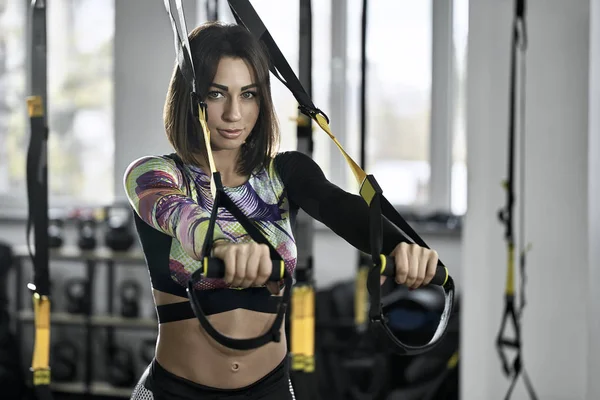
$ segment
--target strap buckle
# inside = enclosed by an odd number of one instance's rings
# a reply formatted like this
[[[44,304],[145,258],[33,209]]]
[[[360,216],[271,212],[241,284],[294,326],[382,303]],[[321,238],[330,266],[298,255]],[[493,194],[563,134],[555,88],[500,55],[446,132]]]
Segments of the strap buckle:
[[[200,110],[205,116],[207,111],[207,106],[206,102],[202,101],[197,93],[193,91],[190,91],[190,102],[191,112],[193,116],[197,119],[200,117]]]
[[[323,111],[318,108],[314,107],[309,107],[305,105],[301,104],[297,108],[304,114],[315,120],[317,115],[321,115],[327,122],[327,124],[330,124],[330,121],[328,117]]]

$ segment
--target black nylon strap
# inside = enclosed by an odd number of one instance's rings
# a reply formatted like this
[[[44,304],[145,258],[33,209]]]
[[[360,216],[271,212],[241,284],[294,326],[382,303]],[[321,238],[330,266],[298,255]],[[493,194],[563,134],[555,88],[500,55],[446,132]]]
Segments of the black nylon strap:
[[[404,345],[394,338],[386,324],[380,300],[380,289],[379,282],[381,262],[382,224],[383,215],[406,233],[412,235],[414,242],[428,248],[424,242],[393,207],[384,198],[381,190],[373,176],[364,173],[345,152],[319,117],[324,118],[329,125],[329,121],[323,112],[315,107],[310,98],[306,93],[271,36],[248,0],[228,0],[232,12],[238,24],[247,28],[266,47],[271,59],[271,70],[278,79],[289,89],[300,104],[299,109],[308,116],[316,120],[320,125],[338,145],[359,181],[363,179],[361,190],[361,195],[370,206],[371,229],[371,254],[374,266],[370,270],[367,284],[371,297],[371,305],[369,313],[374,324],[382,324],[381,330],[387,335],[384,340],[389,339],[399,352],[416,354],[432,347],[435,343],[444,334],[448,324],[448,314],[452,312],[454,295],[454,284],[452,279],[448,274],[446,281],[443,285],[446,299],[446,306],[436,333],[430,344],[419,348]],[[447,270],[439,260],[437,266]],[[410,241],[404,236],[404,241]]]
[[[281,256],[273,246],[266,238],[264,234],[260,232],[256,225],[250,221],[246,215],[242,213],[232,200],[223,192],[221,199],[223,205],[245,229],[249,235],[255,242],[264,244],[269,247],[271,260],[282,260]]]
[[[324,113],[316,108],[289,64],[281,52],[273,38],[248,0],[228,0],[231,11],[237,23],[242,26],[246,27],[251,33],[265,44],[271,60],[270,69],[277,79],[289,89],[300,105],[301,110],[310,116],[310,113],[319,112],[326,117]]]
[[[176,5],[178,13],[180,26],[184,33],[180,35],[172,10],[172,6],[170,0],[164,0],[165,7],[169,15],[172,28],[174,35],[174,42],[176,51],[177,61],[181,71],[188,84],[191,88],[192,93],[196,93],[196,87],[195,72],[191,56],[189,41],[187,33],[188,32],[185,20],[183,6],[181,1],[176,1]]]
[[[240,340],[227,337],[221,334],[211,325],[203,311],[194,288],[195,284],[202,279],[202,267],[194,272],[188,282],[187,294],[194,313],[207,333],[220,344],[231,348],[244,350],[259,347],[271,341],[280,341],[280,329],[289,301],[291,287],[293,283],[292,278],[284,268],[284,277],[285,287],[283,297],[275,321],[267,333],[256,338]],[[184,32],[180,34],[173,14],[170,0],[164,0],[164,4],[170,19],[174,35],[176,53],[179,68],[188,83],[190,91],[190,98],[191,112],[201,124],[205,122],[204,116],[200,115],[198,107],[202,107],[205,116],[207,107],[206,103],[202,102],[197,92],[196,77],[191,55],[183,6],[181,0],[175,0],[180,23],[180,29]],[[224,190],[219,172],[215,170],[212,174],[211,184],[215,187],[213,206],[209,223],[209,228],[202,247],[202,253],[204,257],[208,257],[211,249],[218,210],[222,202],[226,209],[234,215],[255,241],[268,245],[273,259],[282,260],[280,256],[269,242],[228,197]],[[209,162],[214,171],[210,149],[209,136],[204,136],[205,142],[207,147]],[[203,128],[204,134],[209,135],[204,126]]]
[[[31,93],[27,100],[30,128],[30,140],[26,163],[26,173],[28,202],[27,243],[33,266],[33,303],[35,334],[30,375],[33,386],[33,393],[38,400],[52,400],[50,361],[50,334],[51,330],[50,315],[51,308],[50,295],[48,222],[48,187],[47,144],[48,140],[47,113],[47,40],[46,23],[47,1],[33,0],[30,5],[30,33],[29,42],[31,59],[29,71],[30,75]],[[34,253],[31,252],[30,239],[31,228],[34,232]]]

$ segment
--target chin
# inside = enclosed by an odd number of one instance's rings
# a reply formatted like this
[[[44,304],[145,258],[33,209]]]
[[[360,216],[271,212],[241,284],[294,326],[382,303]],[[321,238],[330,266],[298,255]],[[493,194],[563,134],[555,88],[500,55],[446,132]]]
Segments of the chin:
[[[242,147],[243,141],[239,140],[231,141],[233,140],[227,140],[223,141],[219,140],[218,142],[211,143],[213,150],[218,151],[223,151],[221,150],[229,151],[238,150]]]

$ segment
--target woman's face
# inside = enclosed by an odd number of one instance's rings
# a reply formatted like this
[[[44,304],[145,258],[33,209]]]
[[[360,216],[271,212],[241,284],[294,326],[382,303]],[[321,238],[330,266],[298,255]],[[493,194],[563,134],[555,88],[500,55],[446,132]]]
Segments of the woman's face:
[[[209,86],[206,100],[207,108],[207,121],[211,137],[211,145],[214,151],[225,150],[238,150],[251,133],[258,118],[260,105],[258,95],[258,86],[249,67],[244,60],[239,58],[223,57],[220,61],[213,81]]]

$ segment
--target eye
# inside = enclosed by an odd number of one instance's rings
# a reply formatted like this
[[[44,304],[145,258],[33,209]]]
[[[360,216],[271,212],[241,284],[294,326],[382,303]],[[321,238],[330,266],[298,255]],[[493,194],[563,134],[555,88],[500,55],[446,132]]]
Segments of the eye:
[[[257,96],[256,92],[250,91],[242,93],[242,97],[245,99],[251,99],[256,97]]]
[[[222,93],[218,91],[210,91],[207,96],[208,98],[212,99],[216,99],[220,98],[221,95],[222,97]]]

